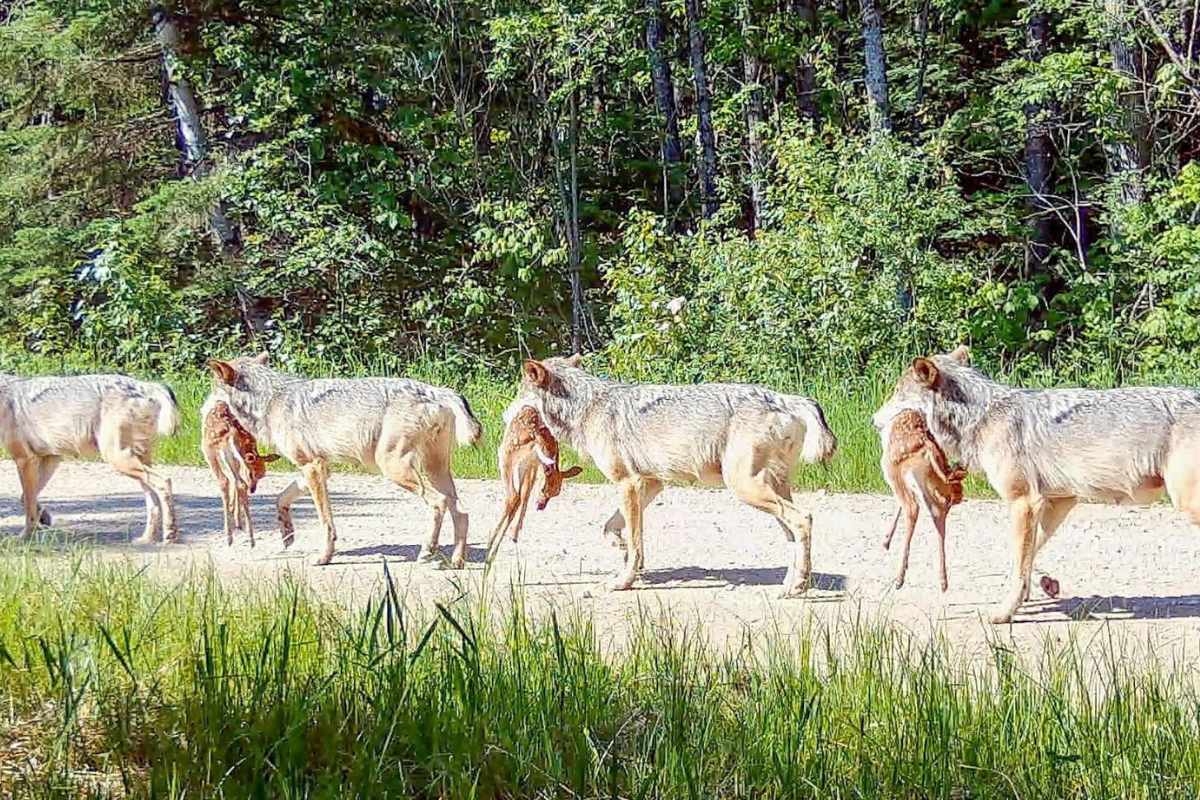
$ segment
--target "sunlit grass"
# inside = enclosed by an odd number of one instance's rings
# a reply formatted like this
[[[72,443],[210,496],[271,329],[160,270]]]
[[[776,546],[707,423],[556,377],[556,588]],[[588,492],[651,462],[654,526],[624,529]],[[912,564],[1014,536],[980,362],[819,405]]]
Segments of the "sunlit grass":
[[[209,572],[197,571],[165,579],[92,560],[86,553],[47,561],[10,545],[0,556],[0,793],[36,798],[115,793],[159,797],[400,797],[449,798],[617,797],[668,798],[898,797],[977,798],[1194,798],[1200,791],[1200,698],[1188,667],[1083,651],[1078,644],[1054,645],[1024,666],[1000,645],[989,660],[965,665],[948,644],[858,622],[789,636],[748,635],[743,649],[711,651],[694,629],[644,614],[619,652],[606,646],[588,616],[577,609],[529,613],[518,594],[413,608],[390,583],[355,608],[324,603],[297,581],[227,591]]]

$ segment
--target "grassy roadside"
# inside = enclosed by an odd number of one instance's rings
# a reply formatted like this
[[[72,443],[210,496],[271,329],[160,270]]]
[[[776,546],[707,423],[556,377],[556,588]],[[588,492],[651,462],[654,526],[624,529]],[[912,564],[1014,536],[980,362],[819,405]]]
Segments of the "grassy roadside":
[[[1079,644],[1054,645],[1023,667],[999,644],[988,662],[964,665],[942,640],[924,644],[896,630],[860,624],[748,641],[739,652],[714,653],[686,628],[646,615],[620,653],[605,647],[583,611],[528,615],[519,598],[470,598],[435,608],[409,608],[394,585],[354,611],[318,600],[305,585],[289,581],[231,592],[203,571],[162,579],[86,555],[51,561],[9,545],[0,564],[0,793],[28,797],[130,796],[181,797],[661,798],[906,797],[955,798],[1193,798],[1200,792],[1200,696],[1189,668],[1088,653]]]

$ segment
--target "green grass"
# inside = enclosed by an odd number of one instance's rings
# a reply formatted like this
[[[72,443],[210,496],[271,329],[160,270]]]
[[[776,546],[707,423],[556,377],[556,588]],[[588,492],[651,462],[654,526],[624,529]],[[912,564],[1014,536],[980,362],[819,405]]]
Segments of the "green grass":
[[[41,559],[31,551],[8,548],[0,566],[0,794],[46,798],[117,793],[146,797],[695,798],[1195,798],[1200,791],[1200,703],[1193,672],[1152,661],[1135,668],[1119,651],[1086,654],[1076,643],[1053,647],[1025,668],[1001,645],[969,667],[942,640],[923,643],[895,630],[853,622],[788,638],[763,634],[735,652],[708,650],[694,630],[645,615],[619,652],[603,646],[590,619],[581,612],[527,614],[517,595],[501,603],[473,597],[433,608],[409,608],[394,584],[354,610],[322,601],[293,581],[231,592],[204,571],[163,579],[77,553],[72,559]]]

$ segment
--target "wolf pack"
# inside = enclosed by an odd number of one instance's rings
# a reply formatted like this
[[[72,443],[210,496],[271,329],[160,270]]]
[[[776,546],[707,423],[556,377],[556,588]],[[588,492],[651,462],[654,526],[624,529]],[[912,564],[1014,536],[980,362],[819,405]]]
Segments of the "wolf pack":
[[[1030,596],[1035,557],[1080,500],[1148,504],[1165,494],[1175,507],[1200,526],[1200,389],[1176,387],[1022,389],[994,381],[973,367],[966,346],[914,360],[871,420],[881,437],[881,470],[899,505],[885,548],[905,521],[896,585],[903,586],[913,533],[923,507],[939,535],[941,586],[946,590],[945,525],[949,509],[963,501],[963,481],[969,473],[983,476],[1008,509],[1012,564],[1007,595],[991,616],[995,623],[1009,622]],[[726,486],[744,503],[776,518],[788,550],[782,597],[805,593],[812,573],[812,519],[791,492],[798,462],[829,462],[838,446],[821,407],[811,399],[749,384],[649,385],[615,381],[587,372],[577,355],[524,362],[517,394],[504,413],[505,432],[497,454],[505,495],[502,517],[488,539],[487,560],[491,564],[506,534],[516,542],[536,488],[541,510],[582,467],[561,468],[560,442],[591,463],[617,488],[619,505],[603,526],[603,535],[623,552],[623,565],[608,586],[615,591],[631,588],[644,564],[644,514],[668,482]],[[293,503],[307,494],[326,535],[318,566],[334,561],[338,537],[327,484],[331,465],[350,463],[377,472],[425,501],[433,518],[417,559],[440,560],[439,538],[447,513],[453,530],[452,569],[466,566],[469,515],[460,507],[450,462],[453,447],[477,445],[484,431],[463,394],[406,378],[306,378],[275,369],[267,354],[210,362],[212,389],[202,408],[202,451],[219,488],[227,543],[240,528],[256,543],[248,504],[269,462],[285,457],[299,472],[274,503],[283,547],[294,544]],[[179,406],[169,386],[118,375],[22,377],[0,373],[0,445],[17,465],[24,515],[23,540],[53,520],[38,498],[65,456],[96,456],[143,487],[146,510],[142,542],[178,541],[179,529],[171,480],[152,466],[156,439],[174,434],[182,423]],[[1052,597],[1059,592],[1058,581],[1044,575],[1040,587]]]

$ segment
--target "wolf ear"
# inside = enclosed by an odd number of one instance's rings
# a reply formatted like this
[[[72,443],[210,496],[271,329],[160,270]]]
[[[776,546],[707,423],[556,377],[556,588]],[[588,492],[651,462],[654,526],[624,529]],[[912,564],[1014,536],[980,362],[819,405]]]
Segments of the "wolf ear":
[[[266,367],[269,364],[270,356],[268,351],[265,350],[252,358],[255,363]]]
[[[260,459],[262,462],[269,463],[279,460],[281,458],[280,454],[276,453],[269,454],[261,455]]]
[[[566,470],[560,472],[562,479],[570,479],[582,473],[583,469],[581,466],[574,466]]]
[[[961,344],[949,354],[949,358],[963,365],[970,365],[971,361],[970,353],[968,348],[965,344]]]
[[[549,386],[551,378],[550,374],[546,367],[541,363],[537,361],[530,360],[525,362],[523,369],[526,379],[533,385],[539,388],[545,389]]]
[[[208,361],[208,365],[216,378],[227,385],[233,385],[237,379],[237,373],[234,367],[227,362],[214,359]]]
[[[566,359],[567,363],[572,367],[579,367],[582,361],[582,354],[578,353],[575,353]]]
[[[916,358],[913,362],[912,367],[917,378],[922,383],[927,387],[933,389],[936,385],[939,378],[939,371],[932,361],[926,358]]]

